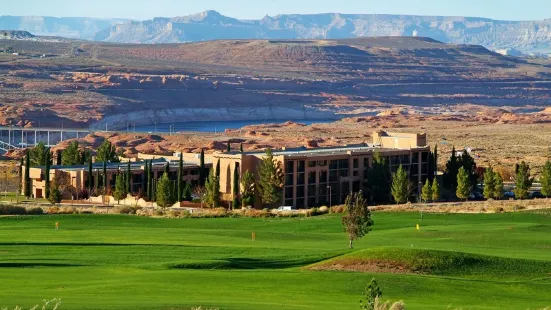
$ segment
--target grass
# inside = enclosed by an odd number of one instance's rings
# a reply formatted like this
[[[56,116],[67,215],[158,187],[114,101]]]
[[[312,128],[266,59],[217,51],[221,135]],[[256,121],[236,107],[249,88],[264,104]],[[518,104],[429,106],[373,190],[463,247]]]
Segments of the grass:
[[[357,309],[362,290],[372,277],[376,277],[384,293],[383,299],[404,300],[407,309],[444,309],[448,307],[468,309],[536,309],[551,305],[551,238],[551,213],[461,214],[423,214],[423,221],[417,213],[392,213],[376,212],[374,230],[350,250],[338,216],[332,215],[304,218],[266,219],[244,218],[194,219],[164,219],[119,215],[56,215],[0,217],[0,307],[29,306],[40,303],[43,299],[62,298],[64,309],[185,309],[198,306],[225,309]],[[425,271],[421,274],[370,273],[308,270],[307,266],[335,261],[335,260],[391,260]],[[60,223],[60,230],[54,230],[55,221]],[[251,241],[252,231],[256,232],[256,241]],[[422,226],[420,232],[415,229],[417,222]]]

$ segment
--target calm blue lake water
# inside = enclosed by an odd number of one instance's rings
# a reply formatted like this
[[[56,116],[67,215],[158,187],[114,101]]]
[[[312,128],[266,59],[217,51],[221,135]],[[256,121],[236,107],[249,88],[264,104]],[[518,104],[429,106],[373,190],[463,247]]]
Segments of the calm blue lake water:
[[[273,123],[285,123],[285,121],[280,121],[253,120],[249,121],[206,121],[186,122],[170,124],[162,124],[143,126],[137,126],[135,131],[144,132],[170,132],[171,124],[176,132],[183,131],[208,132],[222,132],[226,129],[238,129],[250,125],[255,125]],[[291,120],[294,122],[309,125],[316,123],[328,123],[337,121],[333,119],[331,120]]]

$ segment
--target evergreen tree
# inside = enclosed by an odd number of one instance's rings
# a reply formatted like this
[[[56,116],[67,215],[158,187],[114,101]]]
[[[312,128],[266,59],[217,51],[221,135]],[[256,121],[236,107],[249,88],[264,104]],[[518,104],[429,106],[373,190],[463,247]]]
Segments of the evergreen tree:
[[[48,198],[49,202],[53,205],[56,204],[61,203],[62,199],[62,194],[57,185],[54,185],[50,190]]]
[[[132,177],[131,164],[130,160],[128,160],[127,165],[127,167],[125,175],[125,182],[126,180],[125,189],[127,194],[132,194]]]
[[[238,209],[240,204],[239,199],[240,187],[239,176],[238,165],[235,165],[233,175],[233,194],[232,209]]]
[[[383,158],[378,150],[376,150],[373,156],[373,160],[372,165],[368,170],[367,175],[366,173],[365,187],[372,203],[379,204],[383,203],[388,202],[391,195],[391,186],[392,178],[390,171],[389,164]]]
[[[361,192],[357,193],[350,193],[347,197],[345,203],[346,211],[341,220],[346,232],[348,233],[349,241],[349,248],[353,248],[353,241],[361,238],[370,232],[374,223],[371,218],[371,214],[368,205]]]
[[[115,189],[113,193],[113,197],[118,201],[125,199],[127,197],[125,177],[124,174],[119,173],[115,176],[116,178],[115,185]]]
[[[100,146],[97,151],[96,157],[96,161],[97,161],[104,162],[102,161],[111,162],[119,162],[119,158],[117,152],[116,153],[116,148],[111,142],[106,139]]]
[[[422,189],[422,192],[421,197],[424,202],[427,202],[431,200],[432,198],[432,188],[430,180],[429,181],[428,177]]]
[[[243,143],[240,143],[240,152],[243,153],[244,153],[244,150]]]
[[[47,199],[50,195],[50,186],[51,188],[50,180],[51,160],[51,154],[49,149],[46,150],[45,167],[45,196]]]
[[[25,174],[24,181],[25,179],[24,186],[24,196],[28,198],[32,197],[32,185],[30,175],[30,153],[31,152],[27,151],[25,157]]]
[[[474,158],[465,150],[461,156],[460,159],[460,164],[464,169],[467,172],[471,186],[476,186],[478,182],[478,176],[476,172],[476,164]]]
[[[258,168],[259,180],[258,188],[259,196],[263,205],[268,206],[280,202],[283,185],[283,174],[280,162],[276,161],[273,157],[272,149],[267,149],[264,157],[261,161]]]
[[[149,161],[145,160],[144,165],[144,171],[142,179],[142,186],[141,188],[142,194],[146,195],[147,200],[149,200],[148,186],[149,178],[149,169],[148,162]]]
[[[149,165],[148,174],[149,172],[148,180],[149,190],[148,188],[149,194],[148,199],[149,197],[150,201],[155,201],[156,184],[155,183],[155,172],[153,169],[153,160],[151,160],[149,161]]]
[[[468,173],[463,167],[460,167],[457,176],[457,183],[456,196],[460,199],[468,199],[469,196],[471,191],[471,185]]]
[[[177,201],[180,202],[183,200],[184,191],[183,176],[183,156],[184,155],[180,154],[179,159],[178,175],[177,184]]]
[[[93,181],[93,168],[92,159],[91,155],[88,159],[88,169],[87,173],[88,185],[88,193],[92,193]]]
[[[444,187],[448,189],[453,190],[457,187],[457,176],[460,165],[457,158],[456,151],[455,147],[453,147],[452,152],[450,158],[446,164],[446,169],[444,173],[443,178]]]
[[[433,174],[436,178],[437,175],[438,169],[438,145],[435,145],[433,155]]]
[[[440,185],[438,182],[437,178],[434,178],[432,185],[432,201],[435,202],[439,201],[440,199]]]
[[[107,181],[107,163],[105,162],[103,162],[103,173],[102,177],[103,185],[103,190],[104,194],[107,194],[107,190],[108,186]]]
[[[434,174],[432,173],[434,169],[433,167],[434,163],[434,156],[432,152],[430,152],[428,153],[427,166],[427,175],[429,182],[433,182],[432,181],[434,177]]]
[[[170,162],[167,162],[164,167],[164,173],[168,175],[167,176],[169,175],[170,171]]]
[[[408,201],[408,194],[409,180],[407,172],[403,168],[401,164],[397,171],[393,176],[391,191],[393,197],[397,204],[402,204]]]
[[[499,173],[495,172],[494,175],[495,184],[494,193],[494,199],[499,199],[503,198],[504,194],[504,188],[503,179]]]
[[[193,190],[191,184],[192,183],[187,182],[186,183],[183,190],[183,196],[182,194],[183,201],[191,201],[193,200],[192,196]]]
[[[220,160],[218,160],[216,166],[216,175],[219,179],[220,177],[221,170],[220,165]]]
[[[496,189],[496,183],[495,174],[492,168],[490,167],[485,170],[483,177],[484,179],[484,183],[483,196],[487,199],[494,198],[494,194]]]
[[[173,199],[173,196],[171,192],[171,182],[167,173],[164,173],[162,177],[160,179],[157,185],[156,192],[156,201],[158,206],[162,208],[166,208],[171,206],[175,203]]]
[[[206,179],[206,175],[205,158],[204,149],[201,149],[200,158],[199,178],[199,185],[204,187]]]
[[[534,180],[530,178],[530,168],[523,160],[518,166],[516,170],[515,183],[515,190],[514,190],[516,198],[520,199],[524,199],[528,198],[528,192]]]
[[[50,150],[48,150],[43,142],[39,142],[34,148],[30,149],[30,161],[32,166],[45,166],[46,164],[46,153]]]
[[[80,163],[80,154],[79,145],[77,141],[72,141],[69,145],[65,150],[63,150],[61,158],[62,165],[66,166],[79,165]]]
[[[374,310],[375,308],[375,304],[377,299],[382,297],[382,292],[377,282],[373,277],[371,281],[368,285],[367,285],[364,291],[364,299],[360,301],[360,309],[363,310]]]
[[[541,193],[546,197],[550,197],[551,195],[551,161],[549,160],[548,159],[544,166],[542,173],[540,177],[541,189]]]
[[[24,178],[23,173],[24,161],[24,157],[21,157],[20,159],[20,163],[18,169],[18,185],[19,193],[22,194],[23,194],[23,190],[24,186],[23,187]]]
[[[210,174],[205,183],[205,187],[206,191],[205,201],[208,206],[212,208],[218,208],[220,205],[220,184],[219,178],[216,174],[215,170],[211,170]]]
[[[254,204],[255,186],[255,179],[254,174],[248,170],[244,172],[240,182],[241,184],[242,191],[241,195],[241,199],[242,207],[252,206]]]
[[[227,143],[227,152],[231,152],[231,143],[229,140]]]

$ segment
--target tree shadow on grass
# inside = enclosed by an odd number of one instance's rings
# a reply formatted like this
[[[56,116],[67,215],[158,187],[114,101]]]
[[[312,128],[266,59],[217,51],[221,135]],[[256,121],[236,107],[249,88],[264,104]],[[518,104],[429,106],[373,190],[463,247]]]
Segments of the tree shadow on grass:
[[[58,263],[34,262],[0,262],[0,268],[25,268],[46,267],[80,267],[85,265],[76,264]]]
[[[239,270],[272,269],[272,270],[302,267],[328,259],[328,257],[302,257],[304,258],[292,259],[264,258],[227,258],[216,260],[210,260],[176,263],[172,263],[164,266],[170,269],[216,269]]]

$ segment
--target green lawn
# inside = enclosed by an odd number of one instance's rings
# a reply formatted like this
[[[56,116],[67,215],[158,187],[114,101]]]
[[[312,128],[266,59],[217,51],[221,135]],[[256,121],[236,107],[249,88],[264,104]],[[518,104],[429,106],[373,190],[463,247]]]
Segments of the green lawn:
[[[453,215],[449,214],[424,214],[422,221],[417,213],[374,213],[375,229],[350,250],[338,216],[333,215],[307,218],[269,219],[230,218],[222,219],[158,219],[132,216],[88,215],[0,217],[0,307],[30,306],[44,299],[62,298],[62,309],[187,309],[193,306],[208,306],[223,309],[357,309],[363,288],[372,277],[376,277],[384,293],[384,299],[404,300],[408,309],[509,309],[538,309],[551,305],[551,213],[532,214],[528,213]],[[423,274],[370,274],[357,272],[311,271],[302,267],[328,260],[350,258],[396,260],[431,271]],[[253,230],[257,236],[256,241],[250,241]],[[56,221],[60,223],[60,230],[53,229]],[[417,223],[421,224],[421,231],[414,229]]]

